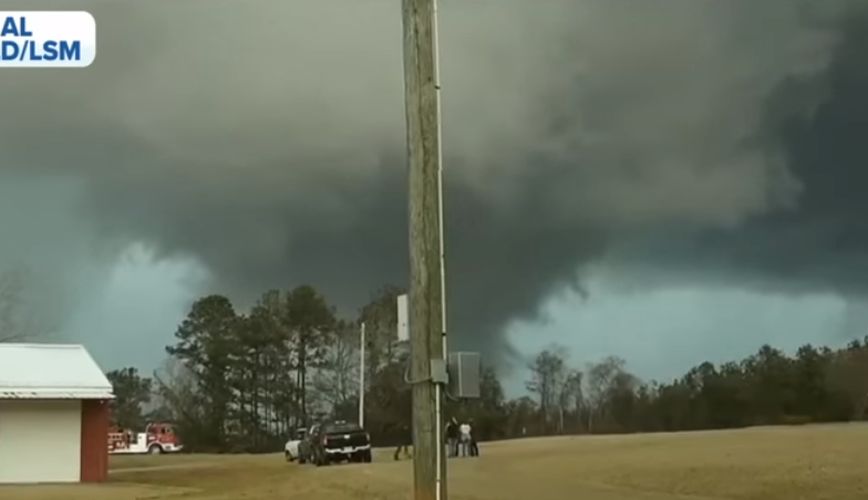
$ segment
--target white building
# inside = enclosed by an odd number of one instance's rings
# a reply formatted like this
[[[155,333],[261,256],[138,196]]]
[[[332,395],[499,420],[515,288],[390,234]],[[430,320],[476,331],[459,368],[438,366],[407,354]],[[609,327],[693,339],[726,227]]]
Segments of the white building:
[[[107,437],[109,421],[109,401],[113,398],[111,385],[101,370],[82,345],[19,344],[0,344],[0,483],[50,483],[106,480],[108,465]]]

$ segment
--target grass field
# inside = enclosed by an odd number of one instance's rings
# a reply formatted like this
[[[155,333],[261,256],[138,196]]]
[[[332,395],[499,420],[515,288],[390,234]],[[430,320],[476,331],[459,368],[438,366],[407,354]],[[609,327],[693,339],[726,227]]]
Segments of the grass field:
[[[450,500],[573,500],[714,500],[733,499],[792,500],[806,499],[865,500],[868,496],[868,425],[841,425],[780,428],[758,428],[734,431],[602,437],[546,438],[482,444],[480,458],[450,460]],[[190,499],[198,500],[231,499],[404,500],[410,498],[411,472],[410,461],[393,462],[387,449],[379,451],[374,463],[322,467],[286,463],[280,455],[244,456],[216,456],[210,455],[113,457],[110,483],[101,485],[0,487],[0,499],[54,499],[73,500]]]

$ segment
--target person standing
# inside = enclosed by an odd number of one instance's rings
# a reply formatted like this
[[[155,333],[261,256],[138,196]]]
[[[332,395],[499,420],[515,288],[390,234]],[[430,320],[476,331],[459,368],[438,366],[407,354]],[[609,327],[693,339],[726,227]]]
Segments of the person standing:
[[[456,457],[458,454],[459,428],[457,420],[453,417],[447,424],[446,431],[448,450],[448,457]]]
[[[461,453],[463,457],[467,457],[469,450],[472,429],[469,423],[465,422],[466,423],[461,424],[460,429]]]
[[[400,427],[400,433],[398,445],[394,453],[394,460],[397,461],[399,460],[401,451],[403,450],[405,458],[410,458],[409,447],[412,442],[412,438],[410,429],[409,425],[404,424],[404,425]]]
[[[473,429],[474,422],[472,418],[469,423],[470,427],[470,455],[474,457],[479,456],[479,451],[477,442],[476,438],[476,434]]]

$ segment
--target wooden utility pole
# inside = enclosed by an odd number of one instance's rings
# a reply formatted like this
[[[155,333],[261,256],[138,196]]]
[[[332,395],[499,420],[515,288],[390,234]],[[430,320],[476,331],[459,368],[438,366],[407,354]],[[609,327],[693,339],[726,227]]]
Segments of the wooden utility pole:
[[[432,361],[445,361],[446,348],[442,206],[441,145],[436,0],[402,0],[406,122],[409,160],[409,236],[410,258],[409,325],[411,348],[411,369],[414,460],[414,500],[446,500],[446,462],[442,434],[442,390],[432,377]]]

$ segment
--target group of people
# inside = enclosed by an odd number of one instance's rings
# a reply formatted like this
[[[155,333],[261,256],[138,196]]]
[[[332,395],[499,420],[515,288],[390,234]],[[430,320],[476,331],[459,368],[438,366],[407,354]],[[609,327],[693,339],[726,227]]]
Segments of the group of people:
[[[462,456],[464,457],[469,456],[474,457],[479,455],[478,445],[473,432],[472,419],[459,425],[458,421],[453,417],[446,425],[446,442],[448,449],[448,456],[453,457]]]
[[[448,457],[469,456],[474,457],[479,456],[479,449],[472,427],[473,419],[460,424],[454,416],[445,426],[445,433]],[[409,426],[405,425],[400,428],[405,439],[399,443],[394,453],[394,460],[399,460],[402,452],[405,458],[411,458],[409,450],[412,439]]]

